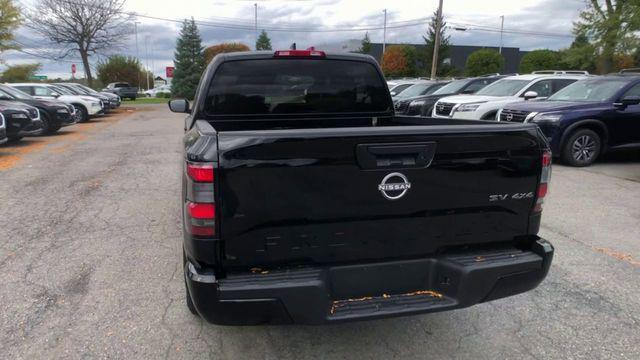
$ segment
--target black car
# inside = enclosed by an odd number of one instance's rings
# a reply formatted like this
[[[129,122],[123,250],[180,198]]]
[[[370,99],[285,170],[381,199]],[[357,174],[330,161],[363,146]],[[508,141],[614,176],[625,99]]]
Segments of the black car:
[[[34,107],[13,101],[0,100],[0,112],[3,116],[6,131],[6,135],[9,141],[16,141],[26,136],[30,136],[40,134],[42,127],[42,123],[39,116],[39,111]]]
[[[555,156],[559,157],[566,163],[573,166],[587,166],[592,164],[601,153],[611,150],[640,147],[640,75],[630,75],[621,74],[589,78],[573,83],[542,101],[526,101],[509,104],[499,112],[499,121],[522,122],[536,123],[546,136]]]
[[[430,116],[434,105],[440,99],[444,97],[461,94],[472,94],[492,83],[508,75],[493,75],[462,79],[452,81],[430,94],[404,98],[394,104],[396,115],[423,116]]]
[[[75,110],[73,106],[54,99],[50,100],[43,100],[37,99],[19,90],[9,86],[0,84],[0,99],[9,101],[13,101],[27,104],[36,108],[40,111],[40,119],[42,122],[42,127],[41,134],[54,133],[62,127],[73,125],[76,121]]]
[[[54,83],[53,85],[57,86],[58,88],[62,88],[67,91],[74,95],[85,96],[89,96],[94,97],[100,100],[101,105],[102,109],[102,113],[106,113],[113,108],[111,105],[111,99],[104,95],[99,93],[95,94],[88,94],[88,92],[83,89],[70,85],[66,83]]]
[[[3,144],[7,142],[8,140],[6,133],[6,122],[4,118],[4,116],[0,110],[0,144]]]

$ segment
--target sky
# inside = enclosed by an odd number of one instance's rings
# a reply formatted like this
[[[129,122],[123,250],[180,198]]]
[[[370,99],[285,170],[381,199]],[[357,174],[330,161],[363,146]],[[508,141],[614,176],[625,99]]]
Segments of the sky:
[[[254,17],[254,4],[257,4],[258,28],[267,30],[274,49],[287,49],[294,41],[300,49],[310,46],[332,50],[356,46],[368,31],[372,42],[383,42],[384,8],[387,12],[386,43],[423,43],[422,37],[426,32],[428,18],[437,10],[438,0],[305,0],[292,1],[272,0],[186,0],[182,1],[126,0],[125,11],[140,15],[132,22],[137,22],[137,51],[134,31],[122,46],[101,55],[121,54],[139,57],[143,63],[157,75],[164,76],[165,66],[171,66],[180,25],[179,20],[193,17],[198,23],[204,46],[227,42],[242,42],[253,48],[255,44]],[[523,50],[544,49],[556,50],[568,46],[572,40],[571,31],[580,11],[586,6],[584,0],[444,0],[443,14],[450,27],[446,30],[451,43],[457,45],[497,46],[500,44],[500,15],[504,16],[503,46],[518,47]],[[84,70],[77,56],[55,61],[41,58],[58,54],[58,49],[24,26],[17,31],[17,40],[24,45],[23,52],[8,51],[0,54],[0,58],[8,65],[38,62],[42,64],[40,75],[67,78],[71,77],[71,64],[76,63],[79,75]],[[24,9],[30,9],[39,0],[19,0],[18,4]],[[97,62],[101,57],[93,56],[92,63]],[[358,31],[344,31],[354,28]]]

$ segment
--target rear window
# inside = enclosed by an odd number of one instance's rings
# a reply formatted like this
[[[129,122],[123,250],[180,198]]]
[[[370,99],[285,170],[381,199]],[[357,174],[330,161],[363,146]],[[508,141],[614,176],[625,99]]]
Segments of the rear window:
[[[352,113],[371,113],[391,111],[388,88],[372,64],[363,62],[340,60],[292,59],[266,59],[262,60],[250,60],[224,62],[217,70],[207,93],[204,110],[209,115],[232,115],[289,114]]]

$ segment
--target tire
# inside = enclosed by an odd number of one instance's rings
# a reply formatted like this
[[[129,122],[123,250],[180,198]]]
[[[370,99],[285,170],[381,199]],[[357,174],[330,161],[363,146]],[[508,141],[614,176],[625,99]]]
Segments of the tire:
[[[61,127],[59,126],[56,127],[51,124],[51,122],[49,114],[44,111],[39,112],[41,113],[42,129],[40,135],[45,135],[54,133]]]
[[[185,294],[186,304],[190,312],[194,315],[199,316],[189,292],[186,281],[186,272],[185,275]],[[185,265],[187,261],[186,256],[183,249],[183,269],[185,268],[184,264]]]
[[[131,98],[132,101],[136,101],[137,98],[135,97],[131,97]]]
[[[601,151],[601,138],[597,133],[589,129],[579,129],[575,131],[568,137],[563,145],[561,156],[564,163],[571,166],[580,167],[590,166],[598,157]]]
[[[81,105],[73,104],[74,107],[77,113],[78,111],[79,115],[79,121],[77,122],[86,122],[89,120],[89,116],[87,111],[85,107]]]

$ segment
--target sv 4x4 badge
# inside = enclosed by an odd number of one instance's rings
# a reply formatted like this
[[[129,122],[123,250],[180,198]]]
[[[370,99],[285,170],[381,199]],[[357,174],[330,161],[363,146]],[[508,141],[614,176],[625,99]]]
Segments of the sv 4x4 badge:
[[[397,200],[404,196],[409,189],[411,188],[411,184],[408,180],[406,176],[401,173],[395,172],[387,175],[383,178],[382,182],[378,185],[378,189],[386,199],[390,200]]]
[[[528,192],[526,193],[504,194],[497,194],[489,195],[489,201],[491,202],[509,200],[515,200],[532,199],[534,196],[533,192]]]

